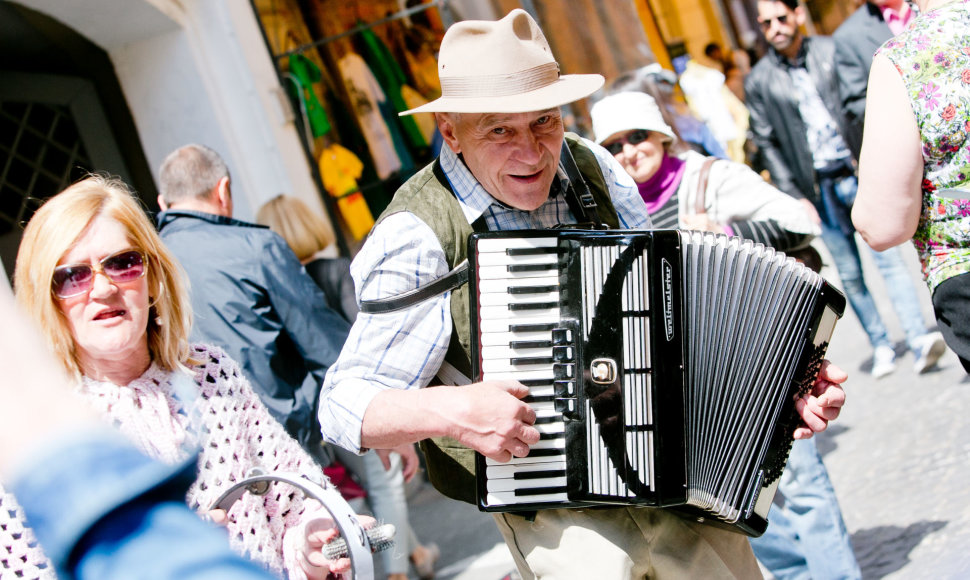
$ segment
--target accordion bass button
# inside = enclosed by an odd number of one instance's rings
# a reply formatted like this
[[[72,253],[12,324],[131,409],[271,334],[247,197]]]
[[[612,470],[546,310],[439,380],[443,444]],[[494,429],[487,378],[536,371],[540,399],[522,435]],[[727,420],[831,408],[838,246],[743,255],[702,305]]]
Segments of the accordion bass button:
[[[574,397],[576,394],[575,381],[568,380],[570,381],[554,381],[555,396],[560,396]]]
[[[557,398],[554,403],[556,411],[566,416],[574,415],[576,411],[576,400],[572,398]]]
[[[572,346],[553,346],[553,359],[557,362],[569,362],[573,361],[574,353]]]
[[[563,329],[561,328],[552,330],[552,341],[554,346],[571,345],[573,342],[571,329]]]
[[[566,380],[573,379],[574,375],[574,364],[568,363],[557,363],[553,365],[554,380]]]

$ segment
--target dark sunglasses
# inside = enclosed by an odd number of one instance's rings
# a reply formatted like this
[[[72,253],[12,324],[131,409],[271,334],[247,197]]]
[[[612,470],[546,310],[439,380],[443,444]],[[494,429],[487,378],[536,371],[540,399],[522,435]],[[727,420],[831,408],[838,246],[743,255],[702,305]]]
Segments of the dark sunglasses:
[[[771,26],[773,21],[776,21],[780,24],[786,24],[788,20],[788,14],[782,14],[777,16],[764,19],[757,22],[763,31],[767,31]]]
[[[52,291],[57,298],[64,299],[80,295],[89,292],[93,286],[96,272],[100,272],[114,283],[121,283],[128,282],[141,278],[145,273],[145,259],[142,253],[136,250],[124,250],[106,257],[95,264],[72,264],[55,267],[52,278]]]
[[[635,146],[648,139],[650,135],[650,131],[639,129],[631,132],[626,136],[602,146],[613,155],[617,155],[623,150],[624,144],[628,143]]]

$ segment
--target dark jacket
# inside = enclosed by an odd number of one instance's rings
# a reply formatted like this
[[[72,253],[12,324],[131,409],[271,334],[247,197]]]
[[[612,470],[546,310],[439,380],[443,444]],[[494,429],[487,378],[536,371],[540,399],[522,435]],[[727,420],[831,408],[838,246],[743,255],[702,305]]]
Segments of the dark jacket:
[[[359,310],[356,302],[355,287],[350,272],[351,261],[347,258],[318,258],[306,263],[305,268],[308,274],[323,291],[327,298],[329,307],[340,314],[353,325]]]
[[[836,46],[836,68],[842,100],[843,113],[847,120],[849,131],[858,135],[858,141],[861,145],[868,78],[875,51],[893,36],[878,7],[866,2],[853,13],[835,32],[832,37]],[[858,159],[859,149],[853,149],[854,156]]]
[[[178,259],[188,275],[194,319],[192,340],[221,346],[238,363],[269,410],[302,445],[315,454],[321,439],[317,411],[320,389],[327,369],[336,359],[349,331],[347,321],[326,306],[326,298],[282,238],[265,227],[207,213],[174,209],[158,215],[160,234],[166,245]]]
[[[818,199],[812,153],[809,147],[806,128],[800,113],[794,85],[789,75],[782,55],[771,49],[753,68],[745,82],[746,103],[750,113],[750,126],[763,161],[776,187],[797,198],[806,198],[814,202]],[[858,150],[860,143],[852,143],[854,136],[846,131],[847,124],[842,112],[834,60],[835,45],[830,37],[815,36],[803,38],[802,54],[805,58],[805,65],[827,109],[835,120],[851,151]]]

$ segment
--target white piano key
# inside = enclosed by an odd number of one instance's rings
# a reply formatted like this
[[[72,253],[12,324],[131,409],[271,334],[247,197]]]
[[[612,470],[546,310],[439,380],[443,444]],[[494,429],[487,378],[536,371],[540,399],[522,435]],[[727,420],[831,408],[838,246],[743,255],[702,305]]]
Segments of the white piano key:
[[[533,264],[553,264],[558,263],[559,256],[555,253],[522,255],[509,255],[505,253],[495,252],[497,253],[480,253],[477,257],[478,267],[495,266]]]
[[[508,345],[513,342],[552,341],[552,331],[533,331],[531,332],[489,332],[481,333],[480,346],[484,347],[491,346]]]
[[[512,348],[506,345],[504,346],[489,346],[481,348],[481,355],[483,360],[498,360],[503,359],[507,360],[516,357],[552,357],[552,347],[534,348]]]
[[[564,438],[553,438],[555,439],[542,440],[530,446],[530,450],[543,449],[565,449],[565,442]]]
[[[554,423],[541,423],[532,426],[539,431],[540,434],[564,433],[565,429],[564,428],[565,426],[563,422],[558,422]]]
[[[566,487],[566,476],[559,477],[530,479],[489,479],[486,486],[489,493],[506,492],[514,492],[515,490],[532,489],[543,487]]]
[[[516,466],[524,464],[553,463],[564,462],[564,454],[559,454],[561,455],[538,456],[515,457],[506,462],[500,462],[486,457],[486,465],[489,466],[497,465]]]
[[[506,266],[482,266],[478,268],[478,279],[483,280],[510,279],[516,280],[536,278],[544,278],[554,274],[558,276],[558,270],[555,268],[531,271],[526,271],[510,272]]]
[[[552,380],[553,376],[551,368],[547,369],[536,369],[524,370],[516,372],[512,371],[498,372],[493,373],[489,372],[484,373],[483,380],[514,380],[518,381],[527,380],[540,380],[547,379]]]
[[[514,304],[545,303],[551,302],[558,303],[559,299],[559,292],[542,292],[544,293],[522,294],[496,293],[484,294],[479,297],[479,307]]]
[[[518,473],[526,473],[545,472],[562,471],[566,469],[566,462],[560,458],[558,461],[529,464],[527,463],[514,465],[506,464],[497,464],[486,466],[486,474],[489,479],[496,478],[494,479],[512,478]]]
[[[478,240],[477,249],[479,253],[496,252],[504,252],[508,249],[537,248],[542,247],[554,247],[558,244],[556,237],[524,237],[522,238],[488,238]]]
[[[538,276],[527,278],[505,279],[494,279],[480,280],[478,284],[478,290],[479,294],[499,293],[507,293],[510,288],[537,286],[559,286],[560,281],[558,274],[552,273],[548,273],[544,276]]]
[[[551,385],[547,386],[533,386],[529,387],[530,396],[537,397],[543,397],[552,396],[555,394],[555,390],[554,386]]]
[[[535,370],[544,366],[552,366],[547,363],[525,363],[513,364],[510,359],[504,358],[496,359],[484,359],[481,364],[481,368],[484,373],[500,373]]]
[[[536,315],[540,313],[546,317],[545,322],[559,322],[559,311],[558,302],[554,307],[537,310],[511,310],[506,306],[487,306],[479,309],[480,319],[493,321],[506,320],[510,320],[515,324],[522,324],[519,318],[527,317],[530,319],[536,318]]]
[[[560,503],[568,501],[568,497],[566,493],[546,494],[523,496],[517,496],[512,492],[498,492],[496,493],[488,493],[486,496],[486,504],[489,506],[497,506],[521,504]]]

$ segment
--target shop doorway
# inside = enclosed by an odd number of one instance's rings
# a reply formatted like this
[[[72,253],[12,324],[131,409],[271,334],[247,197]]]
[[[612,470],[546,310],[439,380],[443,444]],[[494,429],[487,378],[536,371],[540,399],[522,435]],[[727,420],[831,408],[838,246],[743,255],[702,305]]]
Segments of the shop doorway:
[[[7,57],[0,73],[0,259],[8,276],[12,274],[24,225],[44,201],[91,171],[105,172],[122,178],[139,192],[147,208],[153,208],[157,194],[132,121],[109,59],[102,50],[72,30],[44,15],[9,2],[0,3],[0,49]]]

